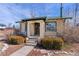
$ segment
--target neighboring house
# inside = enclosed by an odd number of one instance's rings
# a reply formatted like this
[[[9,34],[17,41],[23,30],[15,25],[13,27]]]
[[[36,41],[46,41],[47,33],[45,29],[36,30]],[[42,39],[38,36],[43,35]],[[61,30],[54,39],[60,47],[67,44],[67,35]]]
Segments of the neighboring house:
[[[7,40],[8,39],[8,35],[14,34],[15,33],[15,29],[13,28],[5,27],[7,28],[0,28],[0,40]]]
[[[14,34],[15,30],[14,28],[8,28],[8,27],[4,29],[5,34],[10,35],[10,34]]]
[[[4,30],[6,27],[6,25],[0,24],[0,30]]]
[[[63,34],[65,25],[65,19],[69,19],[71,17],[63,18],[54,18],[40,17],[35,17],[37,18],[24,19],[19,22],[20,24],[20,32],[25,32],[26,33],[28,38],[44,38],[46,36],[56,36],[58,34]]]

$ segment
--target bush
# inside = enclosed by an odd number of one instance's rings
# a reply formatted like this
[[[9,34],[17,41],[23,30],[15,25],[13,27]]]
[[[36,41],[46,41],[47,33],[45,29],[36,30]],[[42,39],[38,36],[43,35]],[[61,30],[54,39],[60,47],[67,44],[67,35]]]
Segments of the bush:
[[[41,44],[44,48],[49,49],[53,48],[52,47],[53,41],[51,38],[45,38],[41,40]]]
[[[12,39],[8,40],[8,43],[11,44],[15,45],[18,44],[16,39],[10,38]]]
[[[10,36],[9,37],[9,41],[18,42],[17,43],[17,44],[26,43],[26,38],[25,38],[21,36],[16,36],[12,35]],[[11,43],[12,43],[13,42],[11,42]]]
[[[54,39],[56,38],[54,38],[53,41],[53,49],[61,49],[63,45],[64,42],[63,39],[59,38]]]
[[[41,44],[44,48],[49,49],[61,49],[63,45],[64,41],[60,38],[45,38],[41,40]]]

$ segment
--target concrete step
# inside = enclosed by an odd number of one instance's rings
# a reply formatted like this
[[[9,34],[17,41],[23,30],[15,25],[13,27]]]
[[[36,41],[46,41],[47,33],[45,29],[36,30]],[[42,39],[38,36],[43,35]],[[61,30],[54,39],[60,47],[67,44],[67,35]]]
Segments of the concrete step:
[[[36,41],[28,41],[25,43],[36,43]]]
[[[33,38],[31,38],[27,41],[37,41],[37,39]]]
[[[27,46],[36,46],[36,44],[28,43],[30,44],[24,44]]]
[[[27,40],[26,45],[31,45],[34,46],[32,45],[36,46],[37,42],[33,41],[28,41]]]
[[[26,44],[35,44],[37,42],[26,42]]]
[[[36,43],[27,43],[24,45],[29,46],[36,46]]]

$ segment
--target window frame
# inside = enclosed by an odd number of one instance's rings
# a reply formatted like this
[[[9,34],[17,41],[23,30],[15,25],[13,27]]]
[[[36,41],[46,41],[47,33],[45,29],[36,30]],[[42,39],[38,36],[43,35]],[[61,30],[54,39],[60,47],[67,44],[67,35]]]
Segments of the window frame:
[[[57,32],[57,22],[55,21],[51,21],[53,22],[45,22],[45,32]],[[48,23],[55,23],[55,29],[51,31],[47,30],[46,25]]]

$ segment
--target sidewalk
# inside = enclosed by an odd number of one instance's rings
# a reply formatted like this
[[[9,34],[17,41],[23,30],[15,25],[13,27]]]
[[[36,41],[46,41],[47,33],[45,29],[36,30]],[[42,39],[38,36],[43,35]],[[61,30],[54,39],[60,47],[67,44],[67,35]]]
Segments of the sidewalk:
[[[23,47],[10,55],[11,56],[25,56],[35,47],[33,46],[25,46]]]

